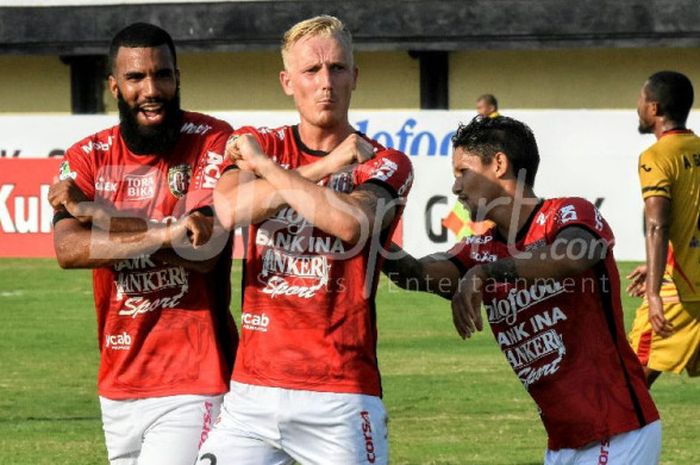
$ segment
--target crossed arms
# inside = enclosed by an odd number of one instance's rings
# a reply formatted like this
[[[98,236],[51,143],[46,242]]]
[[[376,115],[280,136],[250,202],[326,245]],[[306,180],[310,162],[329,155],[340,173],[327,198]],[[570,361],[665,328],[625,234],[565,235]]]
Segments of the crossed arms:
[[[179,220],[162,224],[149,221],[132,212],[118,210],[107,203],[90,201],[73,181],[69,179],[54,184],[49,191],[49,201],[58,214],[54,229],[54,245],[59,265],[63,268],[94,268],[108,266],[125,259],[149,254],[159,264],[179,265],[194,271],[207,272],[213,268],[227,239],[226,234],[220,227],[215,231],[214,219],[197,209]]]
[[[55,225],[54,243],[59,264],[64,268],[92,268],[108,266],[121,260],[142,255],[150,255],[162,263],[178,265],[200,272],[211,271],[230,231],[237,226],[256,223],[270,216],[284,206],[290,206],[318,228],[351,244],[357,243],[376,231],[375,213],[380,203],[389,207],[383,209],[379,229],[389,225],[394,218],[395,208],[392,194],[379,184],[365,183],[350,194],[338,193],[315,183],[352,163],[362,163],[375,155],[372,144],[354,133],[327,156],[293,171],[283,169],[264,154],[252,135],[238,136],[227,145],[226,155],[235,161],[239,169],[227,171],[219,181],[214,192],[215,218],[198,211],[191,212],[179,220],[167,224],[154,223],[106,204],[90,201],[72,180],[65,180],[52,185],[48,198],[60,218]]]
[[[289,206],[317,228],[350,244],[361,243],[370,235],[392,223],[396,213],[392,194],[385,188],[377,184],[365,183],[351,193],[336,192],[316,183],[329,175],[335,173],[354,163],[363,163],[374,156],[374,149],[370,143],[357,134],[351,134],[331,152],[314,163],[291,170],[284,169],[264,153],[253,135],[245,134],[230,138],[225,155],[233,160],[239,169],[226,171],[217,185],[214,194],[215,209],[222,224],[227,228],[257,223],[269,217],[285,206]],[[379,222],[374,221],[375,214],[382,215]],[[385,209],[380,209],[380,204],[389,206]]]

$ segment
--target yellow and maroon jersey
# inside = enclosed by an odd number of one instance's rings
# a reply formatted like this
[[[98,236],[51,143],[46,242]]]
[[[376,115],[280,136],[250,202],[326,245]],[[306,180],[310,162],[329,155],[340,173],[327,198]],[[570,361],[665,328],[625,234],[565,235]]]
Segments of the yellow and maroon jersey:
[[[638,168],[643,199],[655,196],[665,197],[671,201],[671,225],[669,235],[670,240],[667,272],[671,277],[682,301],[700,301],[700,139],[690,130],[675,130],[664,133],[657,142],[640,155]]]
[[[98,334],[101,356],[98,378],[99,395],[113,399],[126,399],[187,394],[219,394],[227,391],[237,340],[235,325],[229,310],[230,292],[231,244],[229,239],[213,272],[199,273],[180,266],[164,265],[148,256],[122,260],[112,266],[93,269],[93,287],[98,323]],[[139,217],[155,222],[177,219],[194,210],[212,204],[212,191],[224,167],[224,146],[232,130],[227,123],[199,113],[184,112],[181,130],[175,149],[165,155],[136,155],[127,148],[117,125],[84,139],[68,149],[61,167],[60,177],[73,179],[90,200],[108,203],[129,217]],[[62,220],[59,212],[54,221]]]
[[[585,229],[607,244],[607,256],[582,275],[557,280],[551,279],[529,285],[523,283],[488,285],[484,288],[483,301],[492,332],[511,367],[538,406],[548,437],[548,449],[575,448],[641,427],[658,419],[658,413],[648,391],[641,366],[625,337],[619,276],[612,251],[614,239],[611,229],[595,207],[582,198],[557,198],[543,201],[534,211],[515,239],[515,248],[493,228],[482,235],[467,237],[447,253],[451,261],[463,272],[480,263],[490,262],[553,244],[559,232],[573,225]],[[563,254],[566,246],[562,245],[558,252]]]
[[[286,206],[268,219],[250,227],[247,254],[244,270],[241,338],[232,380],[248,384],[314,391],[381,395],[381,388],[376,351],[377,338],[375,298],[381,263],[379,248],[387,246],[401,213],[400,206],[392,225],[380,234],[353,246],[317,228],[291,208]],[[405,200],[412,183],[412,166],[407,156],[400,152],[382,147],[375,143],[376,157],[364,163],[353,165],[325,179],[321,184],[336,192],[349,193],[366,183],[380,184],[401,201]],[[300,139],[296,125],[275,129],[243,128],[236,132],[253,134],[266,154],[286,170],[313,163],[326,153],[308,149]]]

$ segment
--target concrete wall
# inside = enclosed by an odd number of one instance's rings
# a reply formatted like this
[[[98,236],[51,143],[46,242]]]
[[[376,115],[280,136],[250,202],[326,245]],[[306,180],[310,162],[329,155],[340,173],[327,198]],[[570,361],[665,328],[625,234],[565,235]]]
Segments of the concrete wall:
[[[583,108],[598,109],[604,108],[619,109],[635,107],[641,86],[647,77],[655,71],[670,69],[686,73],[696,86],[700,89],[700,49],[590,49],[529,51],[489,51],[455,52],[450,57],[450,87],[449,104],[451,109],[473,108],[476,98],[485,92],[496,95],[502,108],[548,108],[571,109]]]
[[[630,109],[635,107],[640,86],[648,75],[660,69],[675,69],[686,73],[700,87],[700,48],[660,49],[591,49],[557,50],[462,51],[450,53],[449,98],[450,109],[473,110],[474,102],[478,95],[488,92],[497,95],[502,108],[561,109],[591,108]],[[182,101],[185,108],[202,111],[251,110],[293,110],[292,102],[282,93],[278,81],[281,60],[277,52],[270,52],[183,53],[178,59],[182,74]],[[70,84],[69,67],[53,56],[30,56],[0,55],[0,113],[15,113],[70,112]],[[360,69],[358,88],[353,97],[353,109],[416,109],[420,106],[418,61],[410,58],[405,51],[391,52],[356,52],[356,61]],[[105,91],[107,111],[116,111],[116,106],[111,96]]]
[[[70,112],[70,78],[69,67],[61,62],[57,56],[26,56],[0,55],[0,113],[49,112]]]

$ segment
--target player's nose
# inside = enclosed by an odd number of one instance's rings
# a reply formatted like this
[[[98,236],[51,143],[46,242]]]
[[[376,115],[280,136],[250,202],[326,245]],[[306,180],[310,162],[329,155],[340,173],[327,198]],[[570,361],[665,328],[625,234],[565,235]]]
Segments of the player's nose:
[[[144,97],[149,98],[156,97],[160,96],[160,90],[155,79],[152,77],[146,77],[142,82],[142,93]]]
[[[452,188],[452,193],[456,195],[459,195],[462,191],[461,185],[460,178],[455,177]]]
[[[332,88],[332,78],[330,68],[326,66],[323,66],[317,75],[318,77],[319,83],[323,89],[328,89]]]

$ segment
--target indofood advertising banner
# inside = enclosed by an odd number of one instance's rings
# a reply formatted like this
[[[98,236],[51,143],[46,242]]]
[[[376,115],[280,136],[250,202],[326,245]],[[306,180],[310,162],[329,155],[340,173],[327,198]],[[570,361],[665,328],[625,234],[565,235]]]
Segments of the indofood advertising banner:
[[[533,129],[539,145],[541,161],[535,187],[536,193],[542,197],[578,196],[594,202],[611,225],[616,236],[615,254],[618,259],[642,260],[644,256],[642,206],[637,177],[637,155],[655,139],[637,134],[637,118],[634,111],[538,110],[506,110],[502,113],[526,122]],[[46,201],[46,195],[61,156],[67,147],[86,136],[117,123],[116,115],[96,116],[0,116],[0,256],[51,256],[50,209]],[[405,152],[414,164],[415,180],[404,215],[402,238],[405,249],[418,256],[448,249],[455,241],[453,233],[441,224],[455,206],[456,198],[452,194],[451,137],[458,123],[472,118],[472,112],[442,111],[356,111],[351,113],[351,122],[357,129],[384,144]],[[220,112],[214,114],[237,127],[244,125],[275,127],[298,122],[296,112]]]

